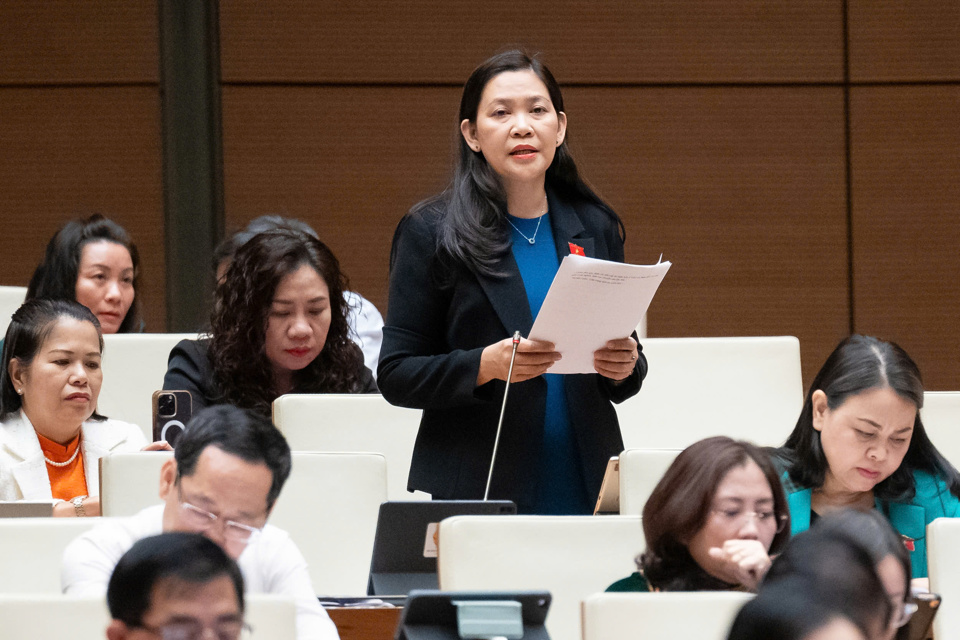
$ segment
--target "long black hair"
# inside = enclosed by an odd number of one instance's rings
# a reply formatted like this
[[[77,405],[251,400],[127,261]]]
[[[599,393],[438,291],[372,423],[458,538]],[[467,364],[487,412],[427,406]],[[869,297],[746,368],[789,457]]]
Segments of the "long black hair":
[[[51,239],[46,248],[44,259],[37,267],[30,281],[25,299],[43,298],[76,301],[76,287],[83,248],[90,243],[105,241],[121,245],[129,252],[133,266],[133,301],[118,329],[118,334],[142,331],[139,290],[140,262],[138,250],[127,232],[122,226],[100,214],[95,214],[87,218],[68,221]]]
[[[898,469],[874,488],[875,496],[885,500],[910,500],[915,494],[914,471],[923,471],[943,478],[952,493],[960,498],[960,473],[933,445],[926,433],[919,412],[923,404],[923,385],[919,367],[898,344],[868,336],[852,335],[842,341],[831,354],[811,384],[796,425],[783,447],[775,450],[775,455],[785,462],[791,480],[801,486],[817,488],[823,485],[828,465],[822,446],[820,432],[813,428],[813,394],[818,390],[824,391],[830,409],[835,410],[849,398],[870,389],[890,388],[899,396],[915,405],[917,409],[912,436],[908,449]]]
[[[498,276],[494,266],[498,258],[510,250],[506,213],[506,197],[501,180],[479,151],[473,151],[460,133],[460,123],[465,119],[475,124],[483,90],[491,79],[504,72],[531,70],[545,84],[556,112],[564,111],[563,100],[559,85],[550,71],[537,57],[518,50],[511,50],[494,55],[475,69],[464,85],[457,122],[458,158],[451,183],[443,193],[413,206],[412,213],[429,210],[443,211],[438,242],[442,251],[477,273]],[[546,173],[546,184],[561,197],[569,200],[589,202],[599,207],[616,221],[622,239],[626,235],[622,221],[581,178],[568,146],[569,133],[557,148],[554,158]]]
[[[88,308],[74,301],[39,298],[25,301],[12,316],[5,335],[2,353],[2,367],[0,367],[0,421],[8,419],[22,408],[22,398],[16,392],[9,370],[9,364],[15,357],[25,368],[31,364],[59,319],[65,317],[91,323],[97,329],[99,349],[102,355],[104,344],[99,321]],[[94,420],[105,420],[104,416],[95,411],[89,419]]]

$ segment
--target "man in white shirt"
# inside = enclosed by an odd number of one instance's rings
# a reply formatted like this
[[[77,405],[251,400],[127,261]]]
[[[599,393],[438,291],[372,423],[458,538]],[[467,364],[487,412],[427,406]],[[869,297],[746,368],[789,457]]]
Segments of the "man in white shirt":
[[[111,573],[122,556],[137,540],[163,532],[178,531],[201,533],[220,545],[240,566],[248,592],[291,595],[296,599],[298,640],[338,640],[337,630],[317,600],[307,570],[306,561],[286,532],[265,523],[291,468],[290,449],[280,432],[267,420],[234,406],[221,405],[205,408],[192,419],[178,441],[174,457],[162,466],[159,492],[164,504],[142,510],[137,515],[96,527],[73,541],[65,550],[61,578],[64,594],[105,594]]]
[[[111,577],[107,594],[107,600],[112,620],[106,631],[107,640],[144,640],[152,638],[204,638],[208,629],[220,640],[239,640],[245,628],[243,579],[239,568],[220,546],[199,534],[170,532],[141,539],[120,559]]]

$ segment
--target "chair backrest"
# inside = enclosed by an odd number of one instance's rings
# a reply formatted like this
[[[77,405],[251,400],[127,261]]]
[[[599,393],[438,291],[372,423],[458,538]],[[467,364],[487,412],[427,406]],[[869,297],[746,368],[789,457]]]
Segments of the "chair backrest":
[[[768,337],[649,338],[642,341],[643,351],[649,363],[649,372],[639,393],[616,407],[626,448],[683,448],[705,437],[723,435],[771,446],[782,444],[794,426],[802,405],[803,395],[799,341],[794,336]]]
[[[287,531],[306,559],[314,588],[318,594],[333,596],[365,596],[379,507],[387,498],[386,461],[382,455],[369,453],[337,453],[293,452],[292,470],[269,519],[269,523]],[[148,506],[159,503],[158,488],[160,467],[172,454],[168,452],[138,452],[106,456],[101,464],[101,499],[105,515],[131,515]]]
[[[940,595],[944,603],[934,619],[933,632],[935,638],[960,638],[960,518],[938,518],[928,525],[926,535],[928,573],[931,591]]]
[[[2,594],[0,598],[0,617],[3,627],[3,639],[8,640],[58,640],[68,637],[72,640],[103,640],[111,618],[104,596],[48,594]],[[245,599],[246,610],[245,619],[254,628],[250,638],[266,640],[296,637],[295,612],[295,603],[291,596],[260,594],[246,594]]]
[[[273,421],[285,436],[294,451],[365,451],[383,454],[387,461],[389,500],[406,500],[429,499],[428,495],[421,492],[410,493],[406,489],[413,449],[420,422],[422,411],[390,405],[380,394],[320,394],[316,395],[284,395],[273,403]]]
[[[926,391],[924,395],[924,405],[921,411],[921,417],[923,424],[930,439],[937,448],[954,466],[960,468],[960,391]]]
[[[100,491],[101,513],[105,516],[132,516],[144,508],[161,502],[158,491],[161,466],[174,455],[171,451],[149,451],[145,452],[114,453],[100,458]]]
[[[742,606],[752,598],[752,594],[736,592],[699,592],[634,593],[608,593],[591,595],[582,604],[583,640],[632,640],[639,638],[646,640],[673,640],[677,638],[695,638],[699,640],[724,640],[734,619]]]
[[[19,286],[0,286],[0,339],[4,336],[12,315],[23,303],[26,295],[27,288]]]
[[[547,589],[553,597],[546,625],[552,640],[580,640],[580,602],[588,596],[603,591],[611,584],[636,570],[634,559],[643,549],[643,537],[639,516],[459,516],[442,520],[439,531],[438,578],[442,590],[496,590]]]
[[[8,518],[0,520],[0,594],[59,594],[61,590],[61,564],[65,547],[78,536],[102,522],[103,518]],[[0,614],[0,621],[5,619]],[[0,622],[0,628],[5,624]]]
[[[627,449],[619,455],[620,515],[641,515],[644,505],[655,487],[676,457],[680,453],[680,449]]]
[[[110,334],[104,336],[103,381],[98,404],[98,411],[105,416],[139,425],[148,441],[152,441],[152,392],[162,389],[169,353],[180,340],[197,338],[196,334],[145,334]]]
[[[306,559],[313,586],[318,595],[337,596],[365,596],[380,503],[387,500],[386,461],[382,455],[369,453],[322,453],[294,452],[293,469],[270,516],[270,523],[288,532]]]

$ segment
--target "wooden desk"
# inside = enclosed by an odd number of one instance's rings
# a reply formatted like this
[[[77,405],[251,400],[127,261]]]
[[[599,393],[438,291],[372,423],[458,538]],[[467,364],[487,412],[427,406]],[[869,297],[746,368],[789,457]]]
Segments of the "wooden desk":
[[[402,609],[401,607],[331,607],[325,609],[336,626],[341,640],[393,640]]]

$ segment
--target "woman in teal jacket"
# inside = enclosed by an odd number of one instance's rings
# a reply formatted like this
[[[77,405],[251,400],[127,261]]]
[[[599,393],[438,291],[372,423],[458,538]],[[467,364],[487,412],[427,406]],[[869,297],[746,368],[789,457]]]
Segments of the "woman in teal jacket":
[[[804,531],[820,516],[840,508],[877,509],[888,518],[910,552],[914,578],[927,576],[925,526],[938,517],[960,517],[960,472],[935,449],[924,429],[919,412],[923,402],[923,387],[918,367],[899,345],[855,334],[840,343],[814,379],[795,428],[783,447],[774,450],[790,508],[792,534]]]

